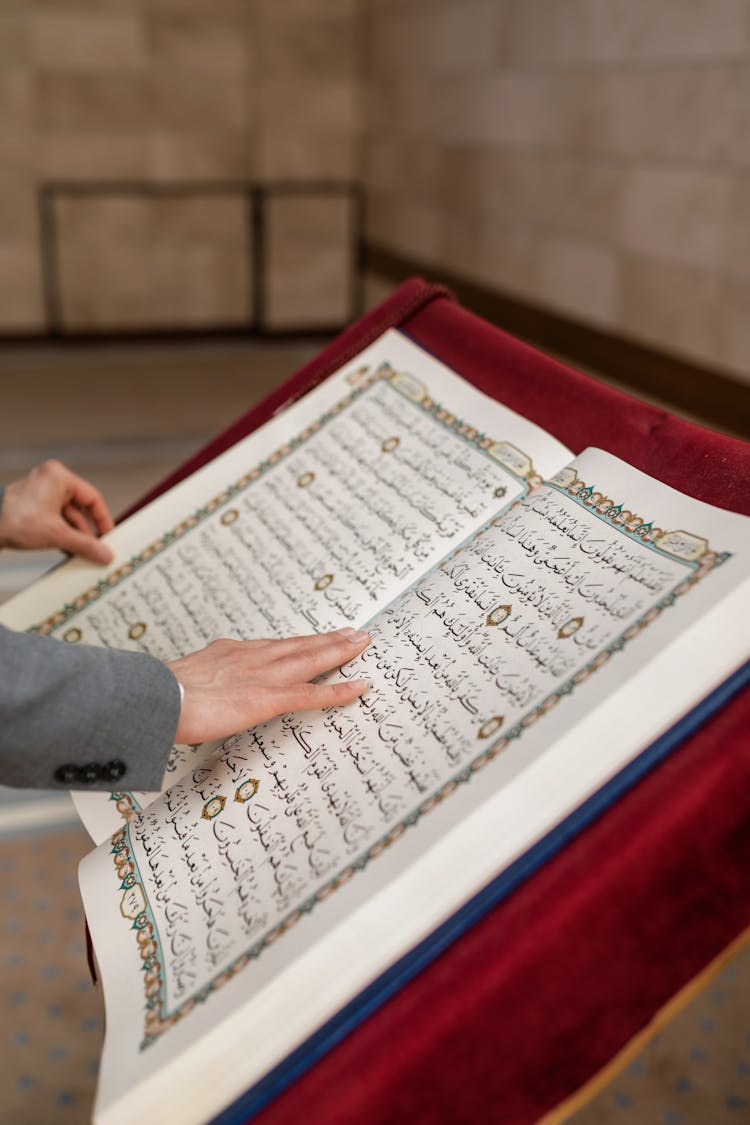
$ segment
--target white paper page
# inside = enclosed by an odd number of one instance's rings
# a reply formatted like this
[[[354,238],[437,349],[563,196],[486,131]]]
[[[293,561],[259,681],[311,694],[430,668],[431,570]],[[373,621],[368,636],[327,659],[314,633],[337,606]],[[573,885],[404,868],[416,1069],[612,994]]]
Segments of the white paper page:
[[[749,647],[736,608],[747,605],[750,521],[692,502],[599,451],[587,451],[549,487],[540,488],[378,617],[373,645],[343,673],[369,675],[374,688],[357,706],[319,716],[286,717],[228,741],[217,762],[170,792],[116,838],[114,859],[107,845],[83,861],[81,879],[104,979],[109,1028],[99,1101],[120,1121],[118,1102],[134,1083],[144,1079],[143,1102],[122,1102],[122,1112],[150,1111],[183,1050],[197,1068],[209,1057],[224,1075],[226,1100],[236,1096],[352,995],[557,822],[697,699],[739,663]],[[683,637],[709,636],[721,622],[722,647],[706,653],[699,679],[685,675],[676,648]],[[241,1039],[264,1031],[264,1046],[249,1060],[235,1058],[222,1023],[243,1009]],[[153,960],[152,1009],[147,1014],[132,989],[140,945]],[[450,833],[452,879],[446,880],[445,834]],[[102,913],[102,888],[110,881],[112,909]],[[299,1005],[311,971],[316,996]],[[478,832],[486,840],[480,857],[470,847]]]
[[[570,452],[539,428],[481,394],[399,333],[391,330],[315,391],[115,530],[107,539],[117,555],[107,573],[75,560],[1,608],[0,620],[19,629],[41,624],[42,631],[72,643],[88,643],[148,652],[167,660],[199,648],[219,636],[243,638],[317,632],[365,622],[494,513],[514,502],[539,475],[547,475],[569,459]],[[82,793],[75,797],[80,816],[96,842],[121,825],[124,812],[146,805],[153,795]],[[165,779],[165,788],[215,747],[175,747]]]

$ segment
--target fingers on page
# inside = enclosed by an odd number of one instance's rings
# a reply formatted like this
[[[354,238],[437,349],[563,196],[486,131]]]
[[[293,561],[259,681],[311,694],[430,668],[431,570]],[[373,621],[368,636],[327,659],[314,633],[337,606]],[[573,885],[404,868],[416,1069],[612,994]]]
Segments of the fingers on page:
[[[361,652],[371,641],[367,633],[350,630],[350,635],[344,635],[341,631],[308,638],[291,638],[289,642],[283,641],[275,646],[273,654],[275,658],[271,666],[287,683],[293,683],[303,680],[310,680],[351,660]]]
[[[352,702],[365,693],[370,683],[362,678],[354,681],[345,681],[323,684],[299,684],[279,692],[279,703],[283,711],[319,710],[327,707],[344,705]]]

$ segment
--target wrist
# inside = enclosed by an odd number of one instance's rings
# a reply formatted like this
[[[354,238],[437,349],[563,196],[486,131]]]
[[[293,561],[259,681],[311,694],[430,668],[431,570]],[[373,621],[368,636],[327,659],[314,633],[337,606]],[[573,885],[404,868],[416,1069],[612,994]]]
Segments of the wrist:
[[[19,520],[17,489],[17,482],[12,482],[5,486],[0,488],[0,548],[20,549],[23,544],[22,537],[19,533]]]
[[[0,549],[4,547],[5,545],[2,526],[3,522],[3,505],[5,490],[3,486],[0,486]]]
[[[179,704],[177,714],[177,722],[173,740],[176,745],[182,745],[185,741],[182,735],[182,727],[184,722],[185,702],[185,689],[183,684],[176,674],[170,662],[167,666],[174,677],[179,693]]]

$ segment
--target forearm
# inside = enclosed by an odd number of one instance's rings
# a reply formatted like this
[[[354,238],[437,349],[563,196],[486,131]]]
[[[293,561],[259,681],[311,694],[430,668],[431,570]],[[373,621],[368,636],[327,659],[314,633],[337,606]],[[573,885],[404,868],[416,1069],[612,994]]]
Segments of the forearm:
[[[324,674],[348,664],[370,644],[368,634],[347,628],[328,634],[244,641],[221,639],[201,650],[164,665],[149,655],[61,642],[48,638],[9,631],[0,626],[0,782],[16,786],[103,790],[130,789],[160,790],[169,752],[174,741],[191,744],[222,738],[290,711],[307,711],[352,703],[368,689],[365,679],[328,680]]]
[[[21,787],[108,790],[124,788],[159,790],[179,719],[181,694],[175,677],[165,665],[146,654],[70,645],[47,638],[16,633],[0,627],[0,783]]]

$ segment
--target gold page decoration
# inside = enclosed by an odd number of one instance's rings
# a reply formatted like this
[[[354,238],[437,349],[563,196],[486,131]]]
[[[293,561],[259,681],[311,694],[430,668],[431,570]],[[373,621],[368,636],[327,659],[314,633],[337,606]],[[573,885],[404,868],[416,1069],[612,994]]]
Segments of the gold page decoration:
[[[686,529],[667,530],[577,477],[576,469],[567,469],[551,483],[571,504],[580,505],[596,518],[606,522],[650,550],[681,563],[686,576],[668,594],[646,609],[615,641],[516,721],[480,712],[470,733],[481,741],[472,760],[434,792],[428,792],[411,813],[330,878],[256,941],[225,969],[172,1011],[167,1005],[166,994],[159,985],[161,958],[158,933],[148,901],[136,890],[140,886],[137,865],[130,848],[130,831],[126,825],[113,839],[117,871],[123,873],[123,892],[132,892],[123,903],[145,956],[147,1005],[145,1045],[149,1044],[269,947],[320,902],[326,899],[404,834],[414,824],[485,767],[580,684],[600,668],[676,600],[728,556],[711,551],[707,540]],[[222,507],[274,466],[380,379],[388,382],[401,397],[400,410],[418,409],[498,461],[523,484],[523,495],[528,496],[539,480],[527,456],[507,443],[497,442],[463,422],[422,391],[406,396],[402,378],[398,387],[393,371],[386,366],[374,373],[347,398],[230,487],[99,584],[44,622],[38,631],[55,631],[112,587],[123,581],[177,539],[199,526],[213,511],[220,515]],[[222,824],[217,818],[228,802],[249,803],[258,791],[256,778],[228,790],[228,797],[211,797],[204,805],[202,820]],[[489,602],[476,619],[479,627],[483,619],[497,630],[489,640],[494,640],[513,607]],[[137,805],[128,793],[112,795],[125,815]],[[332,573],[316,578],[317,589],[324,589],[335,579]],[[584,620],[570,617],[563,628],[579,631]],[[412,407],[405,400],[415,401],[419,392],[418,406]],[[247,804],[250,816],[259,807]],[[514,628],[519,612],[507,624]],[[570,647],[582,640],[579,635]]]
[[[259,779],[251,778],[244,782],[235,790],[234,801],[240,803],[245,803],[258,793],[260,786]]]
[[[389,385],[403,399],[411,402],[445,429],[461,437],[487,456],[497,461],[529,491],[542,481],[527,455],[508,442],[498,442],[463,421],[429,396],[423,384],[409,373],[396,371],[389,363],[385,362],[367,376],[368,368],[362,368],[362,377],[350,394],[336,403],[316,421],[308,425],[298,434],[196,511],[186,516],[174,527],[106,577],[28,631],[45,635],[51,634],[77,614],[134,575],[139,569],[177,541],[195,530],[210,516],[252,485],[354,403],[371,388],[380,382]],[[310,473],[310,480],[299,478],[300,487],[308,487],[315,475]],[[395,442],[390,451],[398,447],[399,439],[394,435],[383,442]],[[502,485],[496,498],[504,497],[507,490]],[[514,464],[524,471],[517,474]]]
[[[479,729],[478,737],[481,739],[486,739],[490,737],[498,731],[504,722],[504,716],[495,716],[485,721]]]
[[[577,633],[584,623],[584,618],[580,616],[569,619],[559,630],[557,635],[559,639],[568,639]]]
[[[223,796],[215,796],[205,803],[200,817],[207,820],[211,820],[222,812],[226,803],[226,798]]]
[[[573,470],[561,484],[559,478],[550,483],[573,503],[587,508],[597,519],[607,521],[651,551],[660,553],[662,536],[666,536],[666,553],[675,558],[679,550],[686,575],[584,665],[555,687],[506,730],[504,715],[489,715],[476,729],[476,738],[487,745],[435,790],[426,794],[416,807],[340,870],[336,871],[205,985],[170,1011],[163,979],[163,956],[151,906],[144,897],[127,899],[128,918],[132,918],[147,975],[145,1024],[142,1048],[146,1048],[232,978],[278,940],[301,919],[390,847],[410,828],[481,771],[600,668],[706,574],[730,556],[705,548],[697,558],[696,537],[686,532],[666,533],[578,479]],[[112,837],[114,862],[118,873],[126,873],[119,889],[126,894],[140,886],[140,877],[131,846],[130,829],[127,825]],[[583,617],[570,617],[559,630],[566,638],[574,636],[583,626]],[[224,798],[213,798],[206,805],[202,816],[212,820],[223,807]],[[488,614],[500,623],[510,617],[512,605],[498,605]],[[444,564],[460,555],[461,548],[451,551]],[[243,800],[245,787],[238,787],[234,800]],[[143,901],[143,909],[133,917],[132,909]],[[247,791],[257,792],[250,778]]]
[[[357,386],[362,383],[362,382],[369,372],[370,369],[368,365],[361,365],[345,377],[348,385],[353,386]]]
[[[512,608],[510,605],[500,605],[490,612],[486,619],[486,624],[491,627],[498,626],[504,622],[511,614]]]
[[[662,551],[684,561],[697,562],[708,553],[708,543],[706,539],[681,530],[662,533],[657,529],[652,534],[657,547]]]

